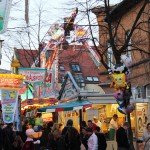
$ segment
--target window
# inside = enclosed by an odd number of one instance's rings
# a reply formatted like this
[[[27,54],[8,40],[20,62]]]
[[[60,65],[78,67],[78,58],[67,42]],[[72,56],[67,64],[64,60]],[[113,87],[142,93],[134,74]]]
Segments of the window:
[[[65,70],[64,66],[59,65],[61,66],[59,66],[60,71],[65,71]]]
[[[107,59],[108,67],[111,68],[113,64],[112,65],[113,57],[113,53],[110,43],[107,43]]]
[[[130,59],[131,57],[131,52],[132,48],[131,44],[132,44],[131,38],[130,38],[127,48],[126,54]],[[128,30],[126,34],[126,40],[129,34],[130,34],[130,30]]]
[[[71,64],[71,67],[72,71],[76,72],[80,72],[81,71],[80,68],[79,64]]]
[[[94,76],[89,76],[88,75],[87,80],[91,82],[95,82],[99,81],[98,77]]]
[[[82,74],[74,74],[73,76],[79,87],[81,87],[85,86],[85,82],[83,77]]]
[[[150,84],[146,86],[146,97],[150,97]]]
[[[142,87],[137,87],[137,98],[142,98]]]

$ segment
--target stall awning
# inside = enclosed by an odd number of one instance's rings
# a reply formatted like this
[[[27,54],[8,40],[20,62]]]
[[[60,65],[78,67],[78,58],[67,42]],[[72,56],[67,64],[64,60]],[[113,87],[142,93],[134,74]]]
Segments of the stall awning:
[[[38,112],[53,112],[66,111],[77,110],[85,108],[92,107],[92,103],[88,101],[84,100],[74,100],[76,101],[71,101],[64,103],[60,103],[56,105],[49,106],[41,108],[38,109]]]

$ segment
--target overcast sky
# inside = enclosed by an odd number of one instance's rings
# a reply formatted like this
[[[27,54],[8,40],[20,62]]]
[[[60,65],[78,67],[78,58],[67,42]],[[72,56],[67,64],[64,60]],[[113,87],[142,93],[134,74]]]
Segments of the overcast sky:
[[[71,14],[71,8],[79,7],[77,3],[75,6],[69,4],[72,4],[71,0],[33,0],[29,0],[30,7],[29,8],[29,16],[31,20],[29,21],[32,23],[34,22],[36,18],[34,13],[40,5],[48,12],[46,16],[44,16],[46,24],[47,24],[47,29],[46,27],[43,31],[43,35],[44,37],[44,32],[46,33],[50,25],[56,22],[62,21],[62,18],[66,17]],[[13,33],[14,31],[14,30],[10,28],[21,27],[23,26],[23,21],[21,21],[24,17],[24,0],[13,0],[12,4],[14,4],[19,1],[19,3],[11,8],[10,14],[10,18],[8,24],[8,30],[12,30]],[[17,43],[13,42],[11,43],[11,40],[9,40],[5,35],[7,34],[5,33],[6,34],[1,34],[0,37],[5,40],[4,43],[2,57],[2,63],[0,66],[1,69],[10,69],[10,60],[5,56],[7,55],[12,56],[12,52],[8,52],[7,51],[5,47],[6,43],[8,42],[12,44],[11,45],[12,47],[16,47],[17,45],[14,45]],[[112,3],[116,3],[121,1],[120,0],[111,0]],[[65,8],[69,8],[70,6],[70,12],[67,14],[67,11],[63,9]],[[85,0],[80,0],[80,2],[83,1],[85,2]],[[97,4],[99,3],[99,0],[97,0]],[[69,6],[66,5],[68,2]],[[4,51],[5,48],[5,52]],[[7,54],[6,53],[7,52]]]

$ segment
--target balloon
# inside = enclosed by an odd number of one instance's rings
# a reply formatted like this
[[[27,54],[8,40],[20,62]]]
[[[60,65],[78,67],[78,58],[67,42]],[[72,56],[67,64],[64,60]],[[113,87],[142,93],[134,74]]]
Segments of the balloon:
[[[130,113],[135,109],[135,105],[132,103],[131,102],[128,106],[127,104],[126,113]]]
[[[135,105],[132,103],[131,103],[126,106],[128,107],[120,107],[119,105],[118,110],[119,112],[125,114],[133,112],[134,108],[135,110]]]
[[[130,67],[132,65],[132,61],[131,58],[126,55],[121,55],[121,62],[125,64],[126,67]]]
[[[123,91],[121,91],[120,89],[113,94],[113,95],[116,99],[121,100],[123,100]]]
[[[118,111],[123,114],[126,114],[126,112],[125,108],[118,107]]]
[[[126,87],[127,83],[126,85],[125,74],[112,74],[112,82],[110,87],[112,87],[116,90],[121,88]]]
[[[128,68],[123,64],[114,64],[116,65],[112,65],[111,69],[108,69],[109,74],[115,73],[118,74],[122,73],[129,74]]]

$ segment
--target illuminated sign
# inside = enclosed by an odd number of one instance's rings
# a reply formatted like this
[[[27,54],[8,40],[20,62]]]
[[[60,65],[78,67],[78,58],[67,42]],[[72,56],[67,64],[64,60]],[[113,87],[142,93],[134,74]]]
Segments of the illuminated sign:
[[[9,88],[21,88],[23,85],[23,81],[25,78],[25,77],[21,75],[11,74],[0,74],[0,88],[4,88],[8,87]]]

